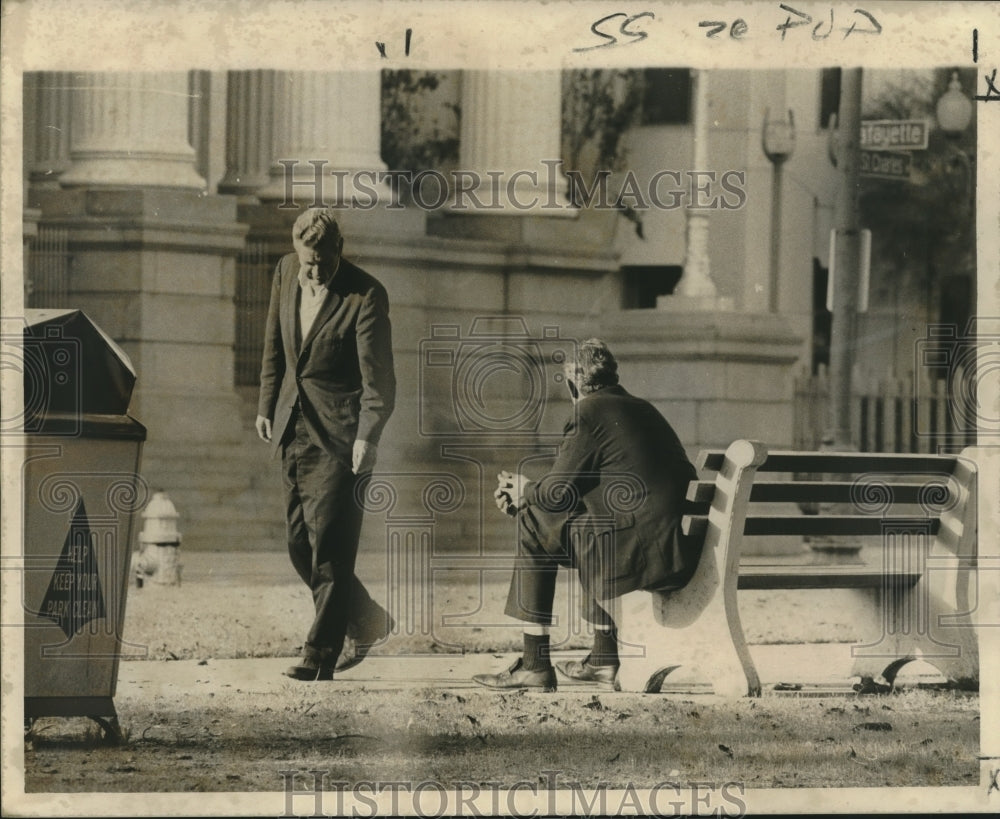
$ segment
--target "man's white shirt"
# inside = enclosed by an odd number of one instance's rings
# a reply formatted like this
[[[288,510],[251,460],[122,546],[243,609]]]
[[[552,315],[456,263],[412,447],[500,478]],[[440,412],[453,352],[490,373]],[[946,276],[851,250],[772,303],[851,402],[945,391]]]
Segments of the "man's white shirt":
[[[299,273],[298,278],[300,286],[300,296],[299,317],[301,337],[305,339],[309,332],[328,292],[327,287],[310,280],[307,274],[307,268],[301,267]]]

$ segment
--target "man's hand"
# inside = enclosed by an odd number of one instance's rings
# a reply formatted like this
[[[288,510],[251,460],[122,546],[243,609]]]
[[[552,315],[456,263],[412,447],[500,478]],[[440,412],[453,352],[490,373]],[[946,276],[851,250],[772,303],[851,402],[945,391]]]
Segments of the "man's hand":
[[[377,446],[367,441],[361,440],[356,440],[353,448],[352,467],[353,473],[357,475],[372,471],[374,467],[377,456]]]
[[[518,511],[512,502],[510,497],[506,490],[497,488],[494,493],[495,502],[498,509],[507,516],[516,516]]]
[[[525,505],[524,498],[524,493],[526,486],[530,481],[525,475],[511,473],[503,470],[498,476],[498,487],[495,493],[499,505],[499,494],[505,494],[516,509],[520,509]]]
[[[257,433],[260,439],[265,442],[271,442],[272,430],[271,419],[258,415],[256,418],[255,425]]]

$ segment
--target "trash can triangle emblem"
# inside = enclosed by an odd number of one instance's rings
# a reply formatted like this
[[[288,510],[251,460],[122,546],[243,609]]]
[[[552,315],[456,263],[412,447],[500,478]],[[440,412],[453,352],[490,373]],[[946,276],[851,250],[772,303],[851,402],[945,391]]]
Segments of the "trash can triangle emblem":
[[[58,561],[42,603],[40,615],[55,622],[69,638],[83,629],[86,623],[106,617],[104,598],[100,582],[95,545],[82,497],[78,503]]]

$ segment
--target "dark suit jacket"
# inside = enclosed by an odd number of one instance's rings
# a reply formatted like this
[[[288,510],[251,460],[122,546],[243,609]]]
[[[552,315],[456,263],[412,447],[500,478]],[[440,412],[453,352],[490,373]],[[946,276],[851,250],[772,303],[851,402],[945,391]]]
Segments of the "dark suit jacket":
[[[557,459],[549,473],[526,488],[527,509],[538,508],[547,515],[562,512],[569,518],[561,537],[568,540],[585,592],[602,601],[638,589],[678,587],[691,578],[701,551],[681,536],[679,528],[687,485],[697,475],[673,429],[653,405],[628,393],[622,386],[612,386],[587,395],[576,404],[575,417],[567,423]]]
[[[280,258],[274,276],[265,333],[258,414],[272,420],[272,447],[278,451],[297,398],[313,443],[350,464],[355,439],[377,443],[394,406],[395,388],[388,298],[384,287],[374,278],[344,258],[332,280],[327,285],[329,291],[305,339],[297,339],[299,306],[298,257],[293,253]]]

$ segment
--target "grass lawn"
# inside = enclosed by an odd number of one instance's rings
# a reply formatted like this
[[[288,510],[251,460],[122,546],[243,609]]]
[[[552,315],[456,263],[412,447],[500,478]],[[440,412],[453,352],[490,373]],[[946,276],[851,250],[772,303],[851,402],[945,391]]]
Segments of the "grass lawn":
[[[544,782],[552,776],[561,788],[648,788],[662,782],[737,782],[749,789],[770,788],[974,785],[978,780],[978,696],[918,690],[879,698],[770,696],[759,700],[625,694],[497,694],[484,690],[453,692],[421,687],[405,691],[342,689],[333,684],[295,687],[270,695],[231,693],[223,700],[196,692],[175,699],[165,695],[117,701],[123,723],[132,727],[126,747],[101,747],[85,720],[46,720],[36,729],[27,770],[29,791],[281,791],[281,770],[327,770],[330,781],[422,781],[430,778],[448,787],[463,782]],[[298,787],[309,789],[311,780],[304,776]]]

